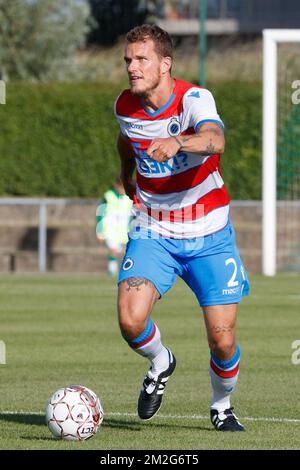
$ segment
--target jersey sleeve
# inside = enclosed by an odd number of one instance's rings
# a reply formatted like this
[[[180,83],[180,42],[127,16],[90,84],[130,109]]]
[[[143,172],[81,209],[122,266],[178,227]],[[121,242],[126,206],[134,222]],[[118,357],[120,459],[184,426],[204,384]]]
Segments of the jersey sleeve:
[[[224,125],[217,111],[215,101],[212,94],[209,90],[196,87],[192,87],[185,94],[183,104],[188,117],[189,123],[189,127],[193,127],[196,132],[202,124],[208,122],[213,122],[219,124],[223,129]]]

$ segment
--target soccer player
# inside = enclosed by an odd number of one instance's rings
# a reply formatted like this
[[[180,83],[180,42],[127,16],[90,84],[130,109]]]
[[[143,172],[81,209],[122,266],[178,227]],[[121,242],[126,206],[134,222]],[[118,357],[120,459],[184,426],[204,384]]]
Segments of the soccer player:
[[[96,222],[96,236],[99,241],[104,241],[108,250],[107,259],[107,271],[110,276],[116,276],[118,272],[118,258],[124,255],[125,247],[128,240],[128,229],[132,202],[125,193],[125,191],[119,176],[114,182],[111,188],[106,191],[97,209]]]
[[[219,161],[224,149],[223,123],[217,112],[213,96],[208,90],[174,78],[171,74],[173,58],[172,43],[168,33],[155,25],[141,25],[127,33],[124,56],[130,87],[119,95],[115,104],[115,114],[120,125],[120,132],[117,144],[121,160],[121,176],[126,192],[134,201],[134,220],[119,276],[118,310],[121,333],[128,344],[135,352],[149,359],[150,367],[145,377],[138,401],[138,414],[141,419],[147,420],[153,417],[159,410],[167,381],[174,371],[176,364],[175,356],[162,342],[159,328],[150,317],[155,303],[171,288],[177,276],[181,277],[195,294],[203,311],[211,357],[209,368],[212,390],[210,409],[211,422],[218,431],[244,431],[231,406],[230,397],[236,386],[239,371],[240,351],[235,338],[235,329],[238,304],[249,289],[248,280],[235,243],[235,234],[229,218],[229,198],[220,173]],[[137,173],[136,181],[132,178],[136,167]]]

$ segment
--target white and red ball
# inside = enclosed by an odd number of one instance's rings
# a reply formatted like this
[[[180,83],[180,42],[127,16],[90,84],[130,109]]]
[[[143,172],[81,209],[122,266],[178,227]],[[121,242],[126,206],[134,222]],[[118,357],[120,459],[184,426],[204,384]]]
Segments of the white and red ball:
[[[71,385],[57,390],[49,399],[46,410],[46,422],[50,430],[55,437],[68,440],[85,440],[90,438],[95,435],[102,423],[104,415],[102,406],[100,400],[94,392],[85,386],[75,385]]]

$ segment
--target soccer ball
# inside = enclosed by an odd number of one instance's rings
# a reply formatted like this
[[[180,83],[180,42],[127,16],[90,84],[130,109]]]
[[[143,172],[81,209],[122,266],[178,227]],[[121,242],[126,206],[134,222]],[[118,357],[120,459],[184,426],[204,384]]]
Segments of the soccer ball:
[[[85,440],[90,438],[95,435],[103,420],[104,415],[102,407],[99,399],[95,393],[87,387],[78,385],[72,385],[58,390],[49,398],[46,410],[46,422],[50,430],[55,437],[68,440]]]

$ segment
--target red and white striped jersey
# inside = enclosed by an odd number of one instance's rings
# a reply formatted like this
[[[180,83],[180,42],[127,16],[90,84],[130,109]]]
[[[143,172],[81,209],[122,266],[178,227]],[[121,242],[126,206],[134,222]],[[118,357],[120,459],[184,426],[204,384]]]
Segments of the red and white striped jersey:
[[[224,126],[217,112],[213,96],[208,90],[180,80],[176,80],[174,90],[168,102],[161,108],[151,113],[144,105],[142,99],[132,95],[129,89],[122,92],[115,102],[115,114],[120,125],[121,133],[126,136],[132,147],[132,157],[136,159],[137,171],[137,189],[134,207],[135,226],[155,232],[165,237],[172,238],[186,239],[208,235],[221,229],[227,224],[229,213],[229,197],[220,173],[219,161],[220,155],[203,156],[180,151],[166,162],[159,163],[147,156],[146,151],[153,139],[181,135],[193,135],[199,126],[206,122],[216,122]]]

